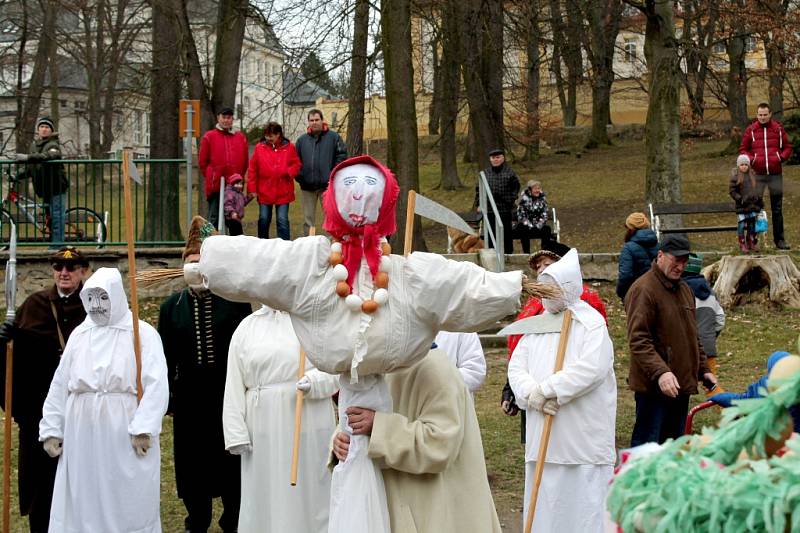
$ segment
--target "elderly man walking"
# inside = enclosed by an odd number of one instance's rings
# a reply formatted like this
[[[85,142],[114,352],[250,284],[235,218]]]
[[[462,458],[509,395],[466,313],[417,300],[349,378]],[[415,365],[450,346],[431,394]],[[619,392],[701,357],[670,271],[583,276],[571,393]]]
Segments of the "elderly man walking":
[[[633,390],[636,404],[636,417],[630,446],[636,446],[649,442],[663,443],[667,439],[680,437],[683,433],[690,395],[698,393],[698,381],[702,380],[709,389],[718,381],[709,368],[706,355],[698,339],[695,311],[695,299],[691,289],[681,278],[690,254],[690,243],[683,235],[667,235],[662,242],[652,267],[631,286],[625,298],[630,358],[629,386]]]

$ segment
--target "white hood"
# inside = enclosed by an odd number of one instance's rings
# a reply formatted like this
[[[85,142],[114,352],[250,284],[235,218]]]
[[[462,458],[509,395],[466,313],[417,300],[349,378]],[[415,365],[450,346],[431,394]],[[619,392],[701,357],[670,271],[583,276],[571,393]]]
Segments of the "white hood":
[[[577,250],[573,248],[558,261],[548,266],[538,278],[538,282],[553,283],[559,286],[562,291],[562,299],[566,301],[566,305],[573,313],[574,317],[589,329],[606,324],[602,315],[580,298],[583,292],[583,283]]]
[[[89,311],[88,291],[92,288],[99,288],[105,290],[111,303],[111,309],[109,321],[106,327],[132,330],[132,315],[129,309],[126,295],[123,286],[121,275],[118,269],[105,267],[99,269],[85,282],[80,294],[85,310]],[[102,327],[94,322],[88,314],[83,324],[87,328],[96,327]]]

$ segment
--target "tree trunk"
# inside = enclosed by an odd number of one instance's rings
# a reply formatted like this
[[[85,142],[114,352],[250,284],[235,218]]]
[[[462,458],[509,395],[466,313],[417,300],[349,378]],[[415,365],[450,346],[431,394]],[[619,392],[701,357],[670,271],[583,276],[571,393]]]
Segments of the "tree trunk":
[[[540,56],[541,32],[538,19],[540,8],[539,0],[529,0],[525,14],[527,21],[525,44],[527,57],[526,66],[525,101],[526,116],[525,131],[525,152],[523,158],[530,161],[538,159],[540,155],[540,74],[541,63]]]
[[[368,34],[369,18],[369,0],[356,0],[354,16],[353,45],[350,78],[347,127],[347,149],[350,156],[362,155],[363,150],[364,116]]]
[[[462,71],[469,108],[470,122],[474,143],[475,159],[482,160],[491,149],[504,147],[502,80],[502,17],[500,21],[500,36],[491,33],[497,30],[497,8],[498,0],[485,1],[479,0],[465,0],[459,3],[461,29],[468,28],[475,30],[478,34],[467,33],[460,39],[462,51]],[[501,18],[503,10],[499,10]],[[493,79],[485,78],[493,75]]]
[[[60,118],[60,92],[59,88],[60,82],[60,73],[59,62],[57,52],[57,44],[55,39],[50,39],[49,64],[50,85],[49,89],[50,93],[50,117],[54,124],[57,132],[58,131]]]
[[[565,24],[563,9],[560,0],[550,0],[550,21],[552,41],[552,47],[551,70],[555,76],[556,87],[562,114],[563,125],[569,127],[575,126],[577,119],[577,86],[582,75],[582,60],[580,48],[580,29],[576,27],[576,15],[568,8],[567,20]],[[567,70],[566,84],[564,78],[563,67]],[[569,4],[574,8],[574,2],[569,0]]]
[[[646,18],[645,55],[648,67],[649,89],[649,100],[646,124],[646,152],[647,156],[645,186],[645,199],[649,202],[679,202],[681,198],[680,153],[679,139],[680,127],[680,119],[679,115],[681,74],[678,53],[678,44],[675,38],[672,3],[659,0],[646,0],[644,11]]]
[[[741,137],[749,122],[747,107],[747,73],[745,61],[745,40],[743,24],[739,18],[734,16],[732,20],[731,36],[728,38],[726,48],[729,64],[726,93],[727,101],[731,122],[731,137],[729,146],[722,152],[728,154],[738,154],[738,149],[741,141]]]
[[[622,4],[620,0],[591,0],[586,7],[589,31],[584,33],[584,47],[587,51],[592,68],[591,84],[592,88],[592,124],[590,134],[586,144],[586,148],[594,148],[600,145],[611,145],[607,128],[611,121],[610,108],[611,88],[614,80],[613,63],[616,39],[619,32],[619,26],[622,9]]]
[[[23,81],[24,67],[27,63],[26,52],[28,37],[29,26],[28,5],[26,0],[22,0],[20,4],[22,11],[22,19],[20,25],[20,40],[16,66],[16,80],[15,89],[16,109],[14,129],[15,129],[15,147],[17,152],[24,152],[29,147],[31,130],[25,128],[25,102],[23,86]]]
[[[478,161],[476,153],[474,129],[472,125],[472,120],[470,115],[467,122],[467,130],[463,155],[462,162],[466,164],[475,163]]]
[[[41,99],[44,89],[44,83],[54,39],[56,20],[56,4],[54,0],[45,0],[44,5],[43,24],[39,36],[37,50],[27,93],[25,97],[16,134],[16,141],[17,151],[26,152],[30,144],[36,121],[39,114]]]
[[[711,282],[721,305],[729,307],[754,301],[760,303],[771,303],[793,307],[800,307],[800,272],[790,257],[786,255],[753,256],[741,255],[739,256],[725,256],[718,262],[705,268],[703,273]]]
[[[448,190],[454,190],[463,187],[458,175],[457,158],[456,130],[459,108],[460,70],[458,22],[456,16],[456,8],[454,4],[457,0],[442,0],[442,30],[441,34],[442,54],[439,70],[441,77],[441,94],[440,98],[441,114],[440,119],[441,127],[440,150],[441,176],[441,188]]]
[[[772,112],[772,117],[777,120],[783,120],[783,91],[785,64],[785,46],[781,37],[764,38],[766,53],[769,87],[768,89],[770,109]]]
[[[151,159],[174,159],[180,157],[179,118],[179,102],[181,91],[178,38],[176,13],[170,3],[157,0],[151,0],[152,16],[152,56],[150,97],[151,101]],[[179,218],[179,164],[154,167],[159,172],[151,172],[147,184],[146,223],[142,240],[182,240]]]
[[[432,49],[433,77],[433,88],[428,116],[428,135],[438,135],[440,130],[440,123],[442,119],[442,92],[445,88],[443,86],[443,80],[442,63],[444,59],[439,53],[439,47],[443,40],[440,30],[435,40],[431,43]],[[439,21],[443,25],[445,21]]]
[[[220,109],[226,106],[230,106],[235,108],[237,83],[240,76],[239,71],[242,46],[244,39],[246,16],[250,0],[220,0],[219,5],[219,15],[217,27],[212,88],[212,104],[215,116]]]
[[[392,246],[397,252],[401,252],[406,224],[413,222],[406,219],[407,194],[409,190],[419,190],[418,147],[415,97],[413,87],[413,72],[411,38],[411,0],[381,0],[381,23],[384,57],[384,73],[386,90],[387,126],[389,141],[388,164],[397,177],[400,188],[400,195],[397,205],[398,230],[391,238]],[[418,217],[415,217],[412,250],[426,250],[425,244]]]

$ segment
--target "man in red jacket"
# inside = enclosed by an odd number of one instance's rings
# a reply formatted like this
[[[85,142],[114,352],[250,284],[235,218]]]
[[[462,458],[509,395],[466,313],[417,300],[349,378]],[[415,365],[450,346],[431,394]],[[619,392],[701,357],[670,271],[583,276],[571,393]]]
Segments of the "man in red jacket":
[[[785,242],[782,209],[783,180],[782,173],[782,163],[790,157],[792,149],[788,136],[781,123],[773,119],[769,104],[765,103],[760,103],[757,108],[757,119],[746,128],[739,150],[740,154],[747,155],[751,162],[751,167],[756,175],[757,192],[759,196],[763,196],[764,188],[769,187],[770,202],[772,217],[772,225],[774,242],[778,249],[788,250],[790,246]]]
[[[201,171],[205,178],[205,193],[208,203],[208,220],[217,228],[218,222],[220,195],[220,179],[237,174],[245,176],[248,166],[248,141],[242,132],[233,130],[234,112],[231,107],[224,107],[217,116],[218,122],[214,129],[207,131],[202,139],[199,152],[198,163]]]

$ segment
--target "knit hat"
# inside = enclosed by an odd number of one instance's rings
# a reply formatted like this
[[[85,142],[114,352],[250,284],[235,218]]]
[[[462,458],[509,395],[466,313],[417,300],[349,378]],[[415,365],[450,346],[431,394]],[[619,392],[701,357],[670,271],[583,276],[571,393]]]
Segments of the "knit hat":
[[[44,125],[48,126],[51,130],[51,131],[55,131],[55,128],[54,123],[50,118],[45,116],[38,119],[36,123],[36,129],[38,130],[39,126]]]
[[[243,179],[241,175],[237,173],[238,174],[233,174],[227,177],[226,181],[227,181],[228,185],[232,185],[238,182],[243,181]]]
[[[736,162],[737,166],[740,165],[745,164],[749,166],[751,165],[750,160],[748,156],[744,154],[738,156]]]
[[[192,221],[188,234],[187,241],[182,256],[184,261],[189,256],[195,254],[199,254],[203,240],[209,236],[218,234],[212,224],[200,216],[195,216]]]
[[[638,212],[634,212],[627,217],[625,221],[625,227],[632,230],[644,229],[650,227],[649,221],[644,213]]]
[[[236,113],[234,113],[234,109],[231,107],[227,106],[222,108],[218,114],[218,115],[227,116],[232,116]]]
[[[700,274],[702,267],[702,256],[696,253],[689,253],[688,260],[684,270],[685,273],[694,274]]]

